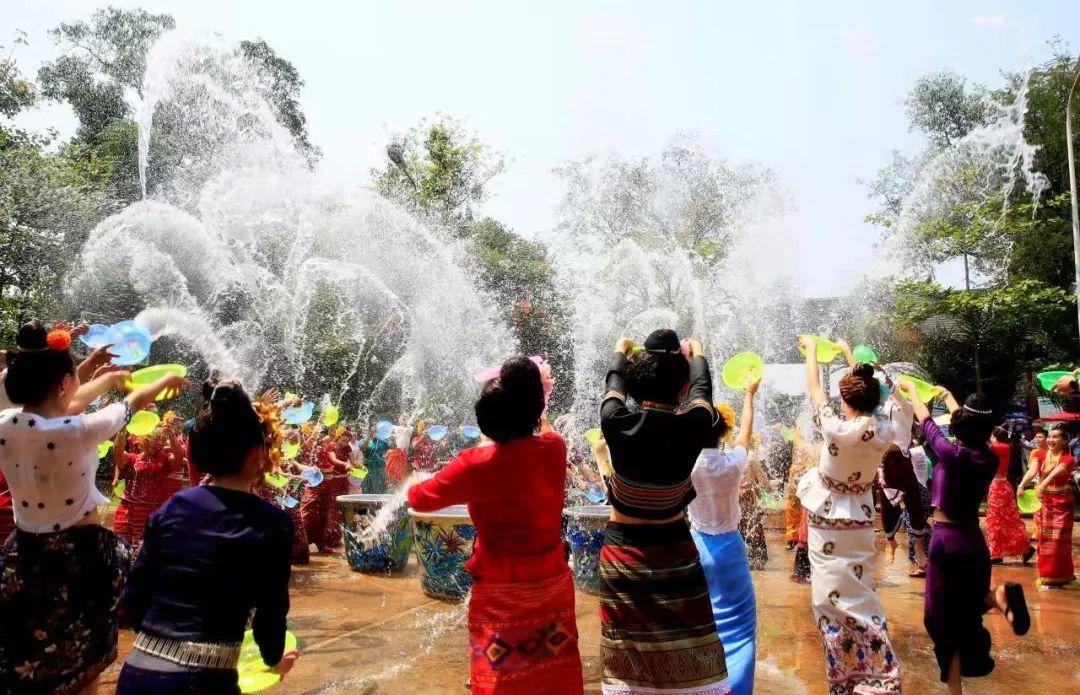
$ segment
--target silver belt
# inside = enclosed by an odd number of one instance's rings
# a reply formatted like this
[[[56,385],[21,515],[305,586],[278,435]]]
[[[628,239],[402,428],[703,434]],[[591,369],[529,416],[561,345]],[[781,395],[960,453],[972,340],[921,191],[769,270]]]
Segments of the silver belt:
[[[201,643],[168,639],[149,635],[145,633],[139,633],[136,638],[134,648],[167,661],[184,666],[223,669],[235,669],[241,650],[241,643]]]

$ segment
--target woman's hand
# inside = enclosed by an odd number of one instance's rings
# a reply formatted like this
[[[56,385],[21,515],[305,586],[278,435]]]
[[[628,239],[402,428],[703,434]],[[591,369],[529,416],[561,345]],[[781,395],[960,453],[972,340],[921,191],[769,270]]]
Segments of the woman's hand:
[[[913,382],[908,379],[901,379],[898,384],[899,391],[908,397],[913,402],[918,399],[917,390]]]
[[[627,337],[621,337],[616,344],[615,351],[623,354],[628,357],[629,357],[633,350],[634,346],[633,340]]]
[[[130,382],[131,374],[129,371],[121,369],[108,369],[106,366],[99,369],[103,375],[108,375],[110,387],[115,390],[125,394],[128,390],[127,384]],[[99,375],[95,374],[95,377]]]
[[[688,343],[689,358],[704,356],[704,351],[702,343],[698,340],[692,338]]]
[[[816,348],[817,342],[815,336],[803,335],[797,336],[797,342],[800,348],[805,351],[808,360],[813,355],[816,359]]]
[[[841,349],[841,351],[849,367],[853,367],[857,364],[850,344],[845,339],[840,339],[833,342]]]
[[[269,672],[277,674],[283,680],[293,667],[301,654],[300,650],[293,650],[285,651],[280,661],[275,665],[269,669]]]
[[[752,399],[758,391],[761,382],[760,378],[746,387],[746,395]]]

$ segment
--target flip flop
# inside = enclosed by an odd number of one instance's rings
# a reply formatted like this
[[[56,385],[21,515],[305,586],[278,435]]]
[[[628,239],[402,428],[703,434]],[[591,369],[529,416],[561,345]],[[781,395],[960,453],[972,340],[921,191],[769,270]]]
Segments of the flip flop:
[[[1005,583],[1006,615],[1012,613],[1012,626],[1014,633],[1021,636],[1026,634],[1030,628],[1030,617],[1022,587],[1019,583]]]
[[[909,578],[926,578],[926,568],[921,567],[914,570],[908,574]]]

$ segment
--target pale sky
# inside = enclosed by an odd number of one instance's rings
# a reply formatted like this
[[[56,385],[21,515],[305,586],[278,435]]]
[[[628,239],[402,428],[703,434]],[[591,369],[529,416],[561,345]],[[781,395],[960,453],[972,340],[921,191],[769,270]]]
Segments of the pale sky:
[[[561,191],[550,171],[555,165],[591,152],[615,151],[628,158],[656,154],[675,132],[691,132],[734,161],[753,161],[774,169],[796,204],[801,285],[809,296],[846,292],[870,256],[878,231],[862,221],[872,207],[857,179],[871,177],[894,148],[914,152],[919,140],[908,134],[902,99],[919,75],[945,68],[996,87],[1000,72],[1048,58],[1047,40],[1056,34],[1080,51],[1080,3],[1075,0],[1032,1],[782,2],[397,2],[342,2],[241,0],[115,1],[111,4],[172,13],[182,30],[219,33],[231,39],[262,37],[297,67],[307,84],[302,97],[312,139],[324,152],[323,166],[338,177],[363,183],[391,136],[438,112],[461,117],[482,139],[510,160],[484,210],[530,236],[553,226]],[[30,43],[15,54],[28,75],[55,52],[45,32],[59,22],[85,16],[106,2],[0,0],[0,43],[8,45],[15,29],[26,30]],[[72,130],[72,116],[49,107],[19,121],[24,125]]]

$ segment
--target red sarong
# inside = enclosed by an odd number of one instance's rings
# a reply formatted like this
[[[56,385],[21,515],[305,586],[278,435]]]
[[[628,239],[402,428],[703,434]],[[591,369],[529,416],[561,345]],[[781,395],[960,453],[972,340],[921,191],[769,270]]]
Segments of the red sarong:
[[[1041,495],[1042,507],[1035,515],[1037,531],[1038,567],[1040,578],[1050,583],[1066,583],[1072,581],[1075,577],[1072,553],[1072,535],[1074,507],[1074,499],[1070,490],[1062,493],[1045,492]]]
[[[475,695],[503,695],[543,693],[576,694],[584,692],[574,606],[574,586],[568,570],[553,578],[531,582],[501,583],[478,580],[474,583],[468,609],[469,632],[471,649],[471,692]]]
[[[1022,555],[1031,547],[1026,527],[1020,515],[1013,490],[1007,479],[997,476],[990,485],[987,500],[987,512],[986,517],[987,531],[986,538],[991,558]]]
[[[324,475],[324,481],[315,488],[305,488],[300,510],[309,543],[315,543],[321,553],[332,550],[342,545],[342,514],[336,502],[336,497],[348,493],[348,481],[346,475]]]

